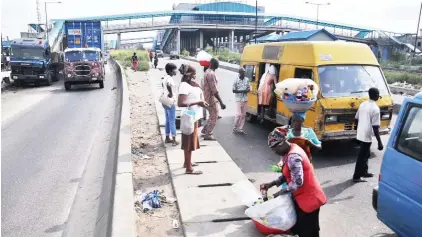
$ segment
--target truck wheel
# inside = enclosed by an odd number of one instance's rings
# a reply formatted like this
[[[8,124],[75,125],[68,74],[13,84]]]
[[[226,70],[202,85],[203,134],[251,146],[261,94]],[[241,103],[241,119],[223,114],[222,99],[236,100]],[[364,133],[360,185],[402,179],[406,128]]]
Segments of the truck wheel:
[[[55,73],[52,79],[52,81],[56,82],[59,81],[60,77],[59,79],[59,73]]]
[[[47,74],[47,78],[46,83],[47,86],[51,86],[52,84],[52,78],[51,74]]]
[[[23,83],[22,82],[21,80],[14,80],[14,86],[19,87],[21,87]]]
[[[101,81],[100,80],[99,85],[101,89],[104,88],[104,83],[105,82]]]
[[[65,82],[64,84],[66,92],[67,91],[71,90],[71,84],[68,82]]]

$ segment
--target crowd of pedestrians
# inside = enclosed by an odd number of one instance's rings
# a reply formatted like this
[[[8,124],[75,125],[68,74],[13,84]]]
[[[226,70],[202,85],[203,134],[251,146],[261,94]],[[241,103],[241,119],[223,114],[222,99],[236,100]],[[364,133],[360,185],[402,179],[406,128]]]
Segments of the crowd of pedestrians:
[[[268,147],[282,158],[278,164],[282,174],[279,179],[261,185],[261,190],[267,190],[274,186],[283,186],[272,196],[276,197],[285,194],[292,194],[297,215],[297,221],[292,231],[300,237],[319,237],[319,215],[320,207],[326,203],[327,199],[315,175],[312,163],[311,149],[322,150],[321,142],[313,130],[303,126],[305,115],[295,113],[291,118],[287,126],[275,128],[268,136]],[[208,68],[204,68],[204,75],[201,81],[197,82],[195,68],[187,64],[182,64],[178,70],[182,76],[181,82],[178,89],[178,95],[175,95],[176,87],[173,77],[176,73],[177,68],[175,64],[169,62],[165,67],[166,75],[162,81],[163,95],[174,100],[174,104],[170,106],[163,104],[166,116],[166,143],[171,143],[174,147],[179,144],[176,140],[175,106],[195,111],[194,126],[193,133],[189,135],[182,134],[181,141],[181,148],[184,152],[184,166],[186,174],[199,175],[203,172],[195,169],[196,164],[192,162],[192,152],[200,148],[198,132],[198,120],[206,117],[206,113],[200,111],[208,111],[209,117],[201,132],[204,140],[217,140],[213,135],[213,131],[219,117],[220,109],[227,108],[219,94],[218,79],[215,72],[219,65],[219,61],[213,58]],[[360,150],[352,180],[354,182],[364,182],[364,178],[374,177],[368,170],[368,162],[373,133],[378,141],[378,149],[382,151],[383,145],[379,134],[380,118],[380,110],[375,102],[380,98],[378,89],[372,87],[369,91],[370,100],[361,104],[356,114],[355,119],[357,134],[357,139],[360,143]],[[232,133],[247,135],[243,128],[245,123],[248,99],[248,93],[251,89],[250,84],[250,78],[246,77],[244,68],[239,68],[238,75],[233,84],[232,90],[236,103],[236,114]],[[263,114],[268,103],[263,99],[260,104]],[[268,79],[274,74],[274,68],[270,68]],[[266,90],[262,89],[261,94],[266,95]],[[270,85],[273,80],[266,80]]]

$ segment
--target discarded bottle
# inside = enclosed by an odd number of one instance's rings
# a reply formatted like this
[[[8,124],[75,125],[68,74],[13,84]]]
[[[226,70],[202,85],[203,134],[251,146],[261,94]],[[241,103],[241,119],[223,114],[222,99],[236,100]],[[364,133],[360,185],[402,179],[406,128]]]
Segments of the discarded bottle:
[[[144,213],[147,212],[152,209],[152,208],[149,203],[148,201],[144,201],[142,204],[142,209]]]

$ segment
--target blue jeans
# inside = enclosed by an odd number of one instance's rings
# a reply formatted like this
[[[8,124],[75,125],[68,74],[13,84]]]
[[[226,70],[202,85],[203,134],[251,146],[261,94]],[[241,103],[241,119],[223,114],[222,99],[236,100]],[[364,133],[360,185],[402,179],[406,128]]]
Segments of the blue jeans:
[[[165,128],[166,136],[170,136],[171,135],[175,137],[176,135],[176,106],[174,105],[171,107],[170,108],[166,106],[163,103],[163,108],[165,109],[165,113],[166,121]]]

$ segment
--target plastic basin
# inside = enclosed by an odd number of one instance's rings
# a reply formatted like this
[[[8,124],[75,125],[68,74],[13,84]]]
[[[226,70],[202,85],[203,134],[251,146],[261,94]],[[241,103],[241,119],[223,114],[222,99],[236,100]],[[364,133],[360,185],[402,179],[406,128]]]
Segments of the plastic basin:
[[[290,230],[284,231],[277,229],[273,229],[275,228],[268,227],[260,223],[259,222],[252,219],[252,221],[255,225],[258,231],[263,234],[266,235],[274,235],[283,234],[287,234],[291,231]]]
[[[284,103],[287,108],[288,109],[292,112],[305,112],[309,110],[313,105],[316,100],[317,99],[312,99],[314,100],[304,101],[299,101],[283,100]]]

